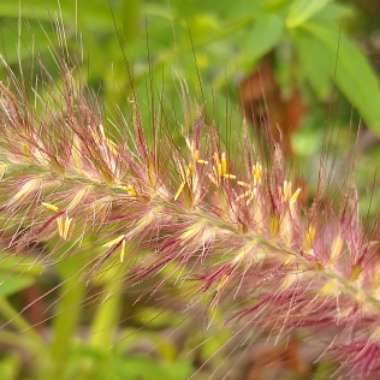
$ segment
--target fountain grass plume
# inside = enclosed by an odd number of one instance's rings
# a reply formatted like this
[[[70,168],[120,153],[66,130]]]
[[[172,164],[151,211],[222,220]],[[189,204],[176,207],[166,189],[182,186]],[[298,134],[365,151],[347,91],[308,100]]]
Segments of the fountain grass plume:
[[[299,200],[303,190],[294,186],[288,175],[280,149],[270,140],[270,158],[265,158],[250,140],[248,131],[243,127],[240,154],[230,158],[223,148],[216,128],[207,124],[200,113],[183,133],[183,146],[176,144],[169,134],[154,134],[152,143],[147,143],[137,100],[131,99],[131,114],[119,122],[117,137],[107,134],[106,123],[95,101],[86,95],[67,67],[63,74],[64,84],[58,97],[38,98],[38,106],[31,104],[20,84],[10,75],[8,83],[0,84],[0,240],[3,248],[12,254],[55,240],[62,242],[75,241],[80,244],[89,236],[96,236],[97,253],[92,266],[94,270],[112,257],[118,256],[121,262],[128,260],[137,263],[130,270],[128,282],[135,283],[162,272],[172,263],[192,274],[178,280],[194,283],[194,299],[208,293],[210,310],[219,304],[228,305],[227,323],[239,325],[242,321],[248,330],[253,326],[256,331],[278,342],[301,330],[308,332],[307,339],[324,345],[323,354],[330,355],[340,364],[339,375],[345,378],[375,378],[380,375],[380,264],[377,240],[364,232],[358,213],[358,200],[355,188],[348,188],[341,194],[341,209],[323,207],[321,186],[310,206]],[[129,251],[125,248],[132,244],[150,252],[140,261],[132,257],[140,255],[142,250]]]

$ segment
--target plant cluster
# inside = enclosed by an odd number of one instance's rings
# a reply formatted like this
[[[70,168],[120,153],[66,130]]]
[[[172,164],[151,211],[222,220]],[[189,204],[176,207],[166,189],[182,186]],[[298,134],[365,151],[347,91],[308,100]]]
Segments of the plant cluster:
[[[232,156],[224,147],[217,129],[206,122],[201,113],[183,130],[184,146],[174,142],[164,125],[164,119],[152,117],[152,138],[147,142],[136,97],[130,98],[131,113],[109,128],[94,100],[87,96],[65,66],[64,84],[59,94],[36,98],[32,105],[20,83],[10,74],[8,82],[0,85],[0,157],[2,178],[0,182],[0,241],[6,257],[36,251],[47,260],[60,261],[81,260],[80,270],[68,277],[72,287],[81,287],[111,262],[113,270],[129,266],[123,283],[132,288],[148,277],[153,280],[153,295],[171,278],[190,290],[193,305],[207,300],[210,311],[210,324],[217,304],[226,308],[225,321],[239,329],[252,330],[279,343],[301,332],[305,341],[318,342],[321,357],[327,356],[339,365],[337,375],[346,378],[376,378],[380,371],[380,339],[379,310],[380,263],[376,238],[365,234],[358,213],[358,200],[355,190],[349,186],[341,195],[340,208],[329,205],[325,198],[326,176],[321,169],[318,191],[310,204],[302,197],[302,189],[293,185],[279,149],[268,136],[269,152],[264,152],[253,145],[247,125],[242,126],[240,153]],[[53,344],[52,359],[60,363],[66,354],[65,343],[71,327],[75,328],[76,313],[71,310],[64,320],[57,319],[63,328]],[[115,306],[113,313],[100,313],[94,326],[101,332],[95,344],[113,344],[110,332],[101,334],[102,329],[118,320]],[[25,331],[22,316],[13,312],[4,298],[0,310],[15,327]],[[108,281],[110,291],[120,292],[120,282],[114,281],[111,271]],[[79,253],[88,245],[94,247],[85,256]],[[53,370],[58,379],[63,368],[58,365]],[[37,337],[37,343],[43,345],[44,337]],[[63,297],[72,295],[69,287]],[[35,339],[37,332],[27,329]],[[71,306],[81,301],[71,299]]]

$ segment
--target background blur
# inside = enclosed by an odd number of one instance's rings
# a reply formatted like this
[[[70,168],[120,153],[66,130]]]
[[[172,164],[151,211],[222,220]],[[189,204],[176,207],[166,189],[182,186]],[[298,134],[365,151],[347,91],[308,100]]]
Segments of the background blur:
[[[286,157],[297,172],[306,193],[312,193],[322,155],[334,172],[336,184],[347,177],[349,156],[357,154],[356,177],[361,197],[361,211],[369,226],[380,207],[380,195],[377,168],[380,157],[380,2],[376,0],[333,1],[329,0],[87,0],[0,0],[0,54],[15,74],[29,86],[31,97],[54,90],[51,82],[41,80],[42,64],[58,84],[61,80],[55,57],[67,54],[76,62],[74,75],[89,86],[97,96],[107,118],[113,119],[118,110],[128,112],[132,88],[136,90],[147,130],[153,113],[163,113],[165,121],[175,138],[182,127],[177,114],[185,107],[184,98],[193,97],[220,129],[228,149],[237,149],[243,116],[256,133],[268,127],[283,147]],[[251,351],[237,344],[226,327],[215,317],[213,326],[206,331],[201,322],[179,315],[177,311],[186,303],[186,295],[174,287],[168,290],[171,302],[131,305],[132,294],[124,294],[121,309],[129,317],[122,321],[112,353],[100,345],[84,342],[79,338],[89,327],[88,316],[95,311],[92,303],[82,304],[84,315],[75,334],[70,338],[71,348],[59,356],[62,370],[58,379],[186,379],[192,372],[196,379],[221,379],[230,367],[232,379],[270,379],[281,371],[281,379],[325,379],[331,371],[329,364],[314,367],[296,340],[283,349],[257,345]],[[8,286],[0,286],[0,297],[8,298],[19,308],[37,299],[53,284],[65,278],[65,271],[59,272],[60,277],[41,276],[45,268],[30,264],[30,270],[10,276],[9,267],[13,265],[8,259],[0,261],[0,281]],[[0,332],[0,376],[1,380],[34,379],[36,375],[27,349],[20,353],[9,348],[5,333]],[[49,334],[56,305],[47,297],[27,311],[25,318]],[[265,362],[269,356],[278,364],[268,369]],[[5,64],[0,67],[0,79],[7,80]],[[96,286],[103,287],[101,278]]]

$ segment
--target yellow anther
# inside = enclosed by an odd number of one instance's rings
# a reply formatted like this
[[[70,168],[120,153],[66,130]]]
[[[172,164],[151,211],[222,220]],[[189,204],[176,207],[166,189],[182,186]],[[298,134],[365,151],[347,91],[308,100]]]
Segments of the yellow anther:
[[[194,150],[193,154],[193,158],[194,162],[199,163],[197,164],[207,165],[209,162],[206,160],[201,159],[200,152],[197,148],[196,150]],[[193,150],[192,148],[191,150]]]
[[[239,181],[241,180],[237,181],[237,185],[242,186],[240,187],[250,188],[250,185],[247,183],[243,181]]]
[[[118,237],[114,239],[109,241],[103,245],[103,247],[108,248],[110,248],[118,244],[124,239],[125,239],[125,235],[122,235],[118,236]]]
[[[308,229],[305,234],[303,246],[305,252],[309,252],[313,247],[316,235],[316,230],[314,226],[312,225],[311,224],[308,228]]]
[[[186,182],[185,181],[181,183],[174,197],[175,202],[177,200],[178,200],[179,197],[184,189],[186,185]]]
[[[278,217],[274,216],[273,215],[270,219],[270,232],[272,237],[276,237],[278,235],[280,228],[280,222]]]
[[[42,206],[43,206],[49,210],[54,212],[58,212],[59,210],[60,209],[56,206],[50,203],[45,202],[41,202]]]
[[[120,262],[122,263],[124,262],[125,254],[126,245],[125,238],[122,242],[120,254]]]
[[[290,210],[293,211],[294,206],[301,192],[301,190],[299,187],[293,194],[292,189],[292,183],[289,181],[284,180],[282,191],[282,196],[284,201],[289,203]]]
[[[221,154],[221,158],[219,158],[219,154],[215,152],[213,156],[214,162],[214,166],[219,180],[219,182],[221,178],[232,179],[236,179],[236,176],[233,175],[228,173],[227,170],[228,169],[226,155],[224,152]]]
[[[179,197],[183,191],[187,183],[191,183],[195,170],[194,164],[191,161],[185,168],[185,174],[184,172],[185,178],[181,184],[180,185],[174,197],[175,202]]]
[[[117,188],[127,192],[128,195],[132,197],[136,197],[137,196],[137,192],[134,186],[130,184],[126,185],[127,186],[121,185],[117,186]]]
[[[59,236],[63,237],[63,232],[64,228],[63,225],[63,221],[62,217],[59,217],[57,220],[57,224],[58,232]]]
[[[65,218],[59,217],[57,220],[58,233],[61,238],[65,240],[67,240],[68,236],[69,236],[70,228],[72,225],[72,218],[70,218],[66,216]]]
[[[218,163],[217,165],[217,169],[218,177],[221,178],[223,174],[222,166],[221,163]]]
[[[99,130],[100,134],[104,139],[105,137],[105,133],[103,124],[100,123],[99,126]]]
[[[335,279],[333,279],[326,282],[326,284],[320,289],[319,293],[325,296],[330,296],[339,294],[340,290],[340,286],[339,282]]]
[[[30,146],[28,144],[24,143],[22,143],[21,148],[22,151],[25,156],[30,156]]]
[[[225,274],[224,273],[220,280],[216,288],[216,291],[219,292],[223,289],[227,282],[229,278],[229,275]]]
[[[185,171],[186,177],[190,177],[193,173],[194,171],[194,167],[191,162],[190,164],[189,162],[188,166],[187,166]]]
[[[228,169],[227,164],[226,154],[224,151],[221,156],[221,166],[222,174],[224,177],[227,173]]]
[[[130,184],[129,184],[126,186],[127,194],[132,197],[136,197],[137,196],[137,192],[134,186]]]
[[[260,163],[256,163],[252,168],[252,174],[254,185],[261,183],[262,177],[263,172],[262,167]]]
[[[363,270],[361,266],[357,265],[354,265],[351,271],[351,277],[350,277],[352,281],[356,281],[359,277]]]
[[[223,178],[231,180],[235,180],[236,179],[236,175],[235,175],[228,173],[228,166],[227,161],[226,154],[224,151],[221,155],[221,159],[219,162],[219,157],[215,154],[216,159],[214,158],[217,163],[216,168],[217,166],[217,171],[219,179],[220,178],[224,177]]]
[[[68,236],[70,227],[72,222],[72,218],[66,217],[65,220],[64,227],[64,231],[63,238],[66,240]]]
[[[335,237],[334,241],[332,243],[331,248],[331,252],[330,256],[332,261],[334,262],[337,260],[341,253],[343,248],[344,243],[340,235],[339,233],[339,235]]]
[[[299,196],[300,192],[301,194],[301,190],[300,188],[296,188],[298,189],[292,194],[290,199],[290,203],[294,204],[297,200]]]

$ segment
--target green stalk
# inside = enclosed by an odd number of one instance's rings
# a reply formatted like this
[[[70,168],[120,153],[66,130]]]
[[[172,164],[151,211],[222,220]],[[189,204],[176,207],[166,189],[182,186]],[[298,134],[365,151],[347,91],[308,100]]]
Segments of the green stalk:
[[[63,285],[57,311],[57,314],[54,320],[53,327],[54,336],[51,347],[51,365],[47,373],[46,380],[54,379],[55,380],[62,380],[65,376],[65,370],[72,345],[81,311],[81,306],[85,292],[85,285],[83,281],[75,275],[72,275],[66,279]]]
[[[0,297],[0,313],[6,321],[15,328],[18,332],[16,333],[4,330],[5,331],[0,331],[0,342],[5,342],[14,346],[19,347],[33,354],[33,359],[38,363],[35,367],[37,377],[39,377],[40,371],[46,368],[46,353],[44,340],[35,330],[10,303],[5,297]]]
[[[104,293],[102,297],[102,300],[96,312],[91,328],[90,342],[92,346],[98,348],[96,349],[108,350],[112,348],[114,334],[118,325],[120,315],[121,299],[123,286],[124,264],[115,264],[109,271],[104,288]]]
[[[41,348],[44,344],[42,338],[38,335],[34,329],[22,316],[18,311],[14,309],[7,299],[3,297],[0,297],[0,313],[4,318],[7,321],[22,334],[26,334],[35,344],[37,346]]]
[[[0,342],[8,345],[13,347],[17,347],[29,352],[29,351],[39,353],[36,349],[36,345],[34,341],[33,341],[27,337],[23,336],[18,333],[7,331],[0,331]]]
[[[115,263],[105,272],[103,280],[103,293],[92,323],[90,333],[89,344],[98,351],[106,354],[110,352],[113,346],[113,339],[119,322],[120,316],[124,275],[126,271],[126,265],[123,263]],[[78,380],[89,380],[92,378],[95,367],[95,362],[87,362],[82,368],[78,376]]]

